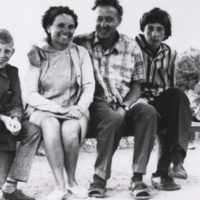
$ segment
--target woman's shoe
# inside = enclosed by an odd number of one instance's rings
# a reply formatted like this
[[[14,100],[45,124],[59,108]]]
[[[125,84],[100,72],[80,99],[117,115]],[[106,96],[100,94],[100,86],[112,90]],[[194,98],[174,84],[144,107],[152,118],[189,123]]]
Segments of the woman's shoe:
[[[76,186],[70,187],[68,185],[67,190],[71,193],[72,193],[74,197],[79,199],[83,199],[88,197],[88,192],[85,188],[78,186]]]
[[[67,191],[63,191],[57,188],[52,192],[51,192],[48,196],[43,199],[48,200],[61,200],[65,198],[66,199],[68,191],[67,193]]]

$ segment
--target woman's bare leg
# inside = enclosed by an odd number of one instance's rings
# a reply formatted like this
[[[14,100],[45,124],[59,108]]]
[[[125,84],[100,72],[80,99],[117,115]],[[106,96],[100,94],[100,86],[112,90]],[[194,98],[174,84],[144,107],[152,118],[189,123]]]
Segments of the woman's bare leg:
[[[51,167],[52,171],[56,181],[57,186],[60,190],[65,191],[64,170],[64,154],[61,140],[60,127],[60,123],[56,118],[52,117],[46,117],[48,118],[44,118],[41,123],[42,132],[44,140],[45,149],[47,154],[47,158]]]
[[[72,187],[76,185],[77,185],[76,179],[75,178],[75,174],[76,168],[79,152],[79,135],[81,131],[81,128],[79,123],[75,120],[67,120],[63,122],[61,128],[62,138],[63,146],[65,154],[65,159],[64,163],[65,167],[68,177],[69,186]]]

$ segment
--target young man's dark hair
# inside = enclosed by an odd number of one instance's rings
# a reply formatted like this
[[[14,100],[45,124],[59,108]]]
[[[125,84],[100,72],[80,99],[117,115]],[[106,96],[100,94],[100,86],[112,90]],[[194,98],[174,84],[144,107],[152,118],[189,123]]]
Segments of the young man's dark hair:
[[[118,0],[96,0],[94,5],[92,9],[93,10],[94,10],[99,6],[106,6],[104,5],[109,6],[113,6],[117,10],[120,17],[121,19],[123,14],[123,9],[121,5],[120,5]]]
[[[168,39],[169,36],[171,36],[171,18],[169,14],[165,11],[160,9],[161,8],[154,8],[148,12],[144,13],[141,19],[140,20],[140,28],[143,33],[144,30],[146,25],[150,23],[159,23],[164,26],[165,30],[165,36],[164,40]]]

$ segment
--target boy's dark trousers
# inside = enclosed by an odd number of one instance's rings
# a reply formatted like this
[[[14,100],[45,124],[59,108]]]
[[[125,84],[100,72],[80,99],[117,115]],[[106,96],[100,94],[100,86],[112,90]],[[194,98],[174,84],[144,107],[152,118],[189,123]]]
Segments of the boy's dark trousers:
[[[41,140],[41,128],[28,121],[24,120],[21,124],[22,127],[16,138],[20,143],[19,147],[17,148],[16,155],[15,157],[8,176],[10,178],[18,181],[27,182],[30,173],[32,162],[38,147]],[[9,135],[10,134],[11,134],[6,128],[3,122],[0,121],[0,135],[2,131],[3,132],[7,131]]]

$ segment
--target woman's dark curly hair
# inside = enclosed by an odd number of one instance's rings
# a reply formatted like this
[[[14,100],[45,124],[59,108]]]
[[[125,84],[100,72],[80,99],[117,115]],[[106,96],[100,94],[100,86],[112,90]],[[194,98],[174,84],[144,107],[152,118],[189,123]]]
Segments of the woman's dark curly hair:
[[[51,7],[46,11],[42,17],[42,25],[44,29],[48,36],[48,38],[50,38],[50,34],[48,33],[47,28],[48,26],[53,24],[54,20],[58,15],[62,14],[66,14],[71,16],[74,20],[75,28],[77,28],[78,24],[78,16],[74,13],[75,12],[68,7],[66,5],[65,7],[61,6],[58,7]]]
[[[140,21],[140,27],[141,31],[144,31],[146,25],[150,23],[159,23],[164,26],[165,30],[165,36],[164,40],[166,40],[170,35],[171,37],[171,18],[169,14],[165,11],[160,9],[161,8],[154,8],[148,12],[144,13]]]
[[[108,6],[112,6],[117,10],[120,17],[121,18],[123,14],[123,9],[121,5],[120,5],[118,0],[96,0],[92,9],[93,10],[94,10],[99,6],[104,6],[104,5]]]

